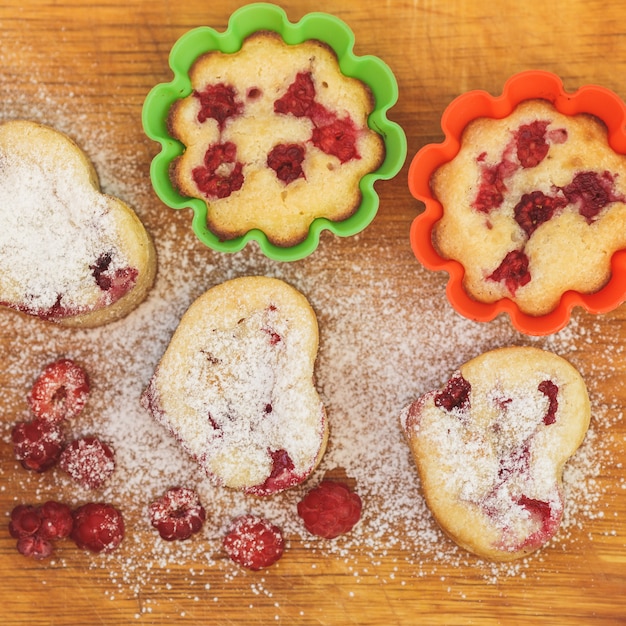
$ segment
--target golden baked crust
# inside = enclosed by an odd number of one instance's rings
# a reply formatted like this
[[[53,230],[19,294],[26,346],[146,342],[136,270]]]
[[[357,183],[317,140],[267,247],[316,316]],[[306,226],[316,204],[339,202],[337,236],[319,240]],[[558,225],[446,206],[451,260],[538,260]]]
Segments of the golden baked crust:
[[[610,277],[611,254],[626,246],[626,157],[614,152],[608,144],[606,127],[598,120],[588,115],[567,116],[560,113],[546,100],[529,100],[522,103],[505,119],[479,118],[465,129],[459,154],[435,173],[431,182],[433,192],[444,208],[444,215],[435,227],[433,242],[443,256],[460,262],[465,267],[464,288],[470,296],[481,302],[494,302],[503,298],[513,299],[523,312],[532,315],[543,315],[555,309],[566,290],[592,294],[602,288]]]
[[[366,173],[376,170],[385,156],[383,139],[366,125],[373,107],[372,93],[363,82],[341,74],[336,55],[328,46],[314,39],[290,46],[276,33],[262,31],[249,36],[237,53],[210,52],[198,58],[189,73],[194,93],[173,105],[168,120],[169,132],[184,144],[186,150],[173,164],[170,173],[173,184],[185,196],[200,198],[207,203],[209,229],[222,239],[232,239],[259,228],[274,245],[292,246],[304,239],[313,220],[321,216],[333,221],[346,220],[358,207],[361,200],[359,181]],[[218,150],[228,145],[231,151]]]
[[[165,426],[210,477],[220,484],[258,495],[269,495],[304,481],[318,464],[326,448],[328,429],[325,411],[313,383],[313,372],[318,346],[318,330],[316,317],[305,296],[279,279],[252,276],[229,280],[210,289],[193,303],[183,317],[142,398],[142,402],[158,422]]]
[[[152,241],[134,211],[121,200],[102,193],[93,166],[81,149],[65,135],[49,127],[29,121],[16,120],[0,124],[0,214],[3,224],[0,234],[0,305],[67,326],[98,326],[125,316],[144,299],[153,282],[156,269],[156,256]]]
[[[401,423],[419,472],[423,492],[428,505],[442,529],[460,546],[486,559],[505,561],[521,557],[543,546],[558,531],[563,511],[562,474],[564,465],[582,443],[589,425],[590,407],[586,387],[579,373],[568,361],[552,353],[531,347],[507,347],[485,353],[464,364],[441,389],[427,393],[403,410]]]

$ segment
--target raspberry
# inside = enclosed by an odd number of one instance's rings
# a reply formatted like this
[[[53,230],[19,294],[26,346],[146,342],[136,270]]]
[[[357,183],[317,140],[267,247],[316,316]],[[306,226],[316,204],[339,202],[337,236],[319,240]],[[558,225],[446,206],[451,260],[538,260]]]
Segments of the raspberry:
[[[18,539],[36,534],[41,526],[41,517],[38,509],[31,505],[18,505],[12,510],[9,525],[9,532],[12,537]]]
[[[324,124],[316,124],[312,134],[312,140],[315,146],[327,154],[337,157],[341,163],[345,163],[350,160],[360,158],[356,146],[356,127],[351,119],[349,117],[342,119],[336,119]]]
[[[269,452],[272,458],[272,469],[270,474],[262,485],[251,487],[246,490],[247,493],[258,496],[267,496],[284,490],[297,484],[301,481],[301,477],[294,473],[294,464],[288,452],[282,449]],[[266,413],[271,413],[273,405],[269,404],[265,406]]]
[[[549,399],[549,407],[543,419],[543,423],[546,425],[550,425],[556,423],[556,414],[559,405],[558,400],[558,386],[548,379],[540,383],[537,389]]]
[[[203,166],[198,166],[192,170],[192,176],[199,190],[209,198],[225,198],[241,188],[244,182],[243,164],[236,160],[237,147],[232,141],[219,144],[213,144],[206,150]]]
[[[507,254],[499,266],[488,278],[497,282],[503,281],[511,294],[514,295],[518,287],[526,285],[531,279],[531,275],[528,269],[529,263],[528,258],[524,252],[520,250],[513,250]]]
[[[567,205],[565,198],[547,196],[540,191],[534,191],[530,193],[522,195],[520,202],[515,206],[514,211],[515,220],[525,232],[529,238],[538,227],[552,218],[555,212],[561,209]]]
[[[272,149],[268,155],[267,162],[268,167],[274,170],[278,179],[287,184],[304,177],[304,173],[302,169],[302,162],[304,161],[305,151],[302,145],[296,144],[278,144]]]
[[[15,455],[24,468],[38,472],[43,472],[50,468],[57,463],[64,444],[64,437],[61,427],[57,424],[38,419],[28,422],[20,422],[15,425],[12,432],[12,439]]]
[[[361,498],[342,483],[328,480],[324,480],[315,488],[310,491],[297,505],[298,514],[302,519],[307,530],[314,535],[329,539],[335,538],[350,531],[360,519],[362,504]]]
[[[40,560],[46,558],[52,554],[54,540],[61,539],[69,535],[73,525],[73,519],[71,511],[67,505],[53,501],[50,501],[39,507],[28,505],[18,505],[12,510],[9,526],[9,532],[11,536],[17,539],[17,549],[23,555]]]
[[[59,466],[75,480],[84,487],[90,489],[96,489],[102,486],[115,469],[114,453],[109,445],[92,436],[75,439],[64,449],[59,458]]]
[[[59,423],[66,419],[72,418],[79,414],[86,402],[89,392],[89,382],[86,372],[78,365],[69,359],[61,359],[48,365],[34,383],[28,399],[31,408],[36,417],[55,423]]]
[[[529,124],[525,124],[520,126],[516,134],[517,150],[517,156],[523,168],[529,168],[537,166],[546,156],[549,150],[549,145],[546,140],[546,131],[550,122],[537,120]]]
[[[315,108],[315,86],[310,72],[299,72],[297,76],[284,95],[274,103],[274,112],[282,114],[290,114],[296,117],[301,117],[312,116]]]
[[[97,260],[95,265],[90,265],[94,279],[101,290],[107,293],[102,302],[109,304],[117,301],[129,291],[136,283],[138,272],[136,268],[129,267],[115,268],[111,268],[112,258],[111,253],[103,253]]]
[[[25,556],[40,560],[47,558],[53,553],[53,546],[51,542],[38,535],[34,535],[32,536],[28,536],[18,539],[17,548],[20,553]]]
[[[54,501],[48,501],[39,508],[39,515],[41,519],[41,525],[37,534],[43,538],[49,540],[61,539],[69,536],[73,527],[73,516],[70,508],[65,504]]]
[[[231,559],[243,567],[253,570],[258,570],[268,567],[281,558],[284,550],[284,541],[281,529],[267,520],[253,515],[245,515],[235,519],[223,540],[224,548]]]
[[[435,395],[434,402],[436,406],[451,412],[454,408],[463,410],[469,408],[471,388],[471,383],[458,374],[454,376],[447,382],[446,387]]]
[[[243,103],[236,101],[235,89],[232,86],[221,83],[207,86],[200,92],[196,91],[192,94],[200,101],[200,110],[197,116],[198,121],[202,123],[211,118],[216,120],[220,129],[223,129],[226,121],[229,117],[233,117],[239,115],[243,108]]]
[[[73,512],[74,526],[70,536],[80,549],[96,552],[110,552],[119,546],[124,536],[124,521],[121,513],[110,504],[91,502],[80,507]]]
[[[160,536],[165,540],[169,541],[186,539],[200,530],[206,518],[206,513],[195,491],[180,487],[170,488],[159,500],[152,503],[149,508],[151,523],[159,532]]]
[[[609,204],[616,201],[624,201],[623,197],[615,194],[615,176],[606,171],[601,174],[593,171],[584,171],[577,173],[571,183],[562,189],[569,202],[578,204],[580,215],[584,217],[588,223],[592,222],[599,212]]]

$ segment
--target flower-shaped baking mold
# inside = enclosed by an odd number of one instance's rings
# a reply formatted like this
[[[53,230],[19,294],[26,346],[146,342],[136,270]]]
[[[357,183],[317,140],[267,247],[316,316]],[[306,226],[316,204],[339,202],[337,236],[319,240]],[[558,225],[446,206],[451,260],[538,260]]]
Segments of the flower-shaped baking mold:
[[[414,157],[409,168],[408,182],[411,194],[425,205],[425,210],[414,219],[410,233],[411,246],[416,257],[427,269],[448,272],[449,276],[446,290],[447,298],[456,311],[468,318],[477,321],[491,321],[502,312],[508,314],[514,327],[527,335],[545,335],[559,331],[568,324],[573,307],[579,306],[591,313],[605,313],[616,308],[626,299],[626,250],[618,250],[611,256],[611,274],[607,283],[597,292],[585,294],[575,291],[566,291],[555,308],[546,314],[534,316],[523,312],[512,299],[505,298],[489,303],[477,301],[468,294],[463,284],[465,270],[458,261],[445,258],[438,252],[432,240],[433,229],[443,215],[443,207],[431,191],[431,179],[438,168],[455,158],[461,147],[461,138],[465,128],[473,120],[483,117],[500,119],[508,116],[523,101],[535,99],[547,100],[563,115],[590,114],[601,120],[607,126],[609,146],[618,154],[626,154],[626,107],[620,98],[610,90],[596,85],[585,85],[573,93],[566,92],[559,77],[547,71],[531,70],[514,75],[505,83],[502,95],[495,97],[480,89],[464,93],[451,102],[442,115],[441,124],[445,137],[442,143],[425,145]]]
[[[192,227],[197,237],[210,248],[222,252],[238,252],[250,241],[256,241],[266,257],[281,261],[292,261],[306,257],[318,247],[321,231],[327,230],[341,237],[351,236],[360,232],[369,225],[377,213],[379,199],[373,185],[380,179],[391,179],[398,173],[406,158],[406,137],[401,127],[387,118],[387,111],[397,102],[398,90],[394,75],[384,62],[373,56],[357,56],[353,53],[354,35],[347,25],[336,17],[322,13],[309,13],[296,23],[291,23],[282,9],[272,4],[256,3],[241,7],[231,15],[227,29],[221,33],[209,27],[199,27],[190,31],[178,40],[171,50],[169,64],[174,74],[173,81],[154,86],[144,101],[142,120],[146,135],[161,144],[161,150],[153,159],[150,172],[153,186],[160,199],[172,209],[192,208],[193,212]],[[272,31],[278,33],[287,44],[298,44],[308,40],[318,40],[330,46],[337,55],[342,74],[361,80],[371,89],[376,105],[368,119],[368,126],[382,136],[385,146],[385,157],[378,169],[363,176],[360,181],[361,203],[350,217],[339,222],[317,217],[311,225],[306,239],[292,246],[282,247],[272,244],[261,230],[254,229],[235,239],[222,240],[207,227],[207,204],[201,199],[182,196],[174,187],[169,176],[171,163],[184,152],[185,147],[168,132],[167,121],[169,110],[176,101],[186,97],[192,92],[189,71],[198,57],[210,51],[229,53],[237,52],[246,38],[258,31]]]

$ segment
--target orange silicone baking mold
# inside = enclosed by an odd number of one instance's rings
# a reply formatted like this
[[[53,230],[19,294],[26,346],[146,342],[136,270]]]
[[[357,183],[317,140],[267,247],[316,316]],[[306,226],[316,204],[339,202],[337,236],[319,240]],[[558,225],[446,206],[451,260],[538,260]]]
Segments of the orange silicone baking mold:
[[[559,77],[547,71],[531,70],[513,75],[505,84],[502,94],[496,97],[482,90],[469,91],[454,99],[442,114],[441,126],[445,136],[443,143],[426,145],[415,155],[409,167],[408,182],[411,194],[425,205],[425,210],[413,220],[410,233],[411,247],[416,257],[427,269],[448,272],[449,278],[446,289],[447,298],[456,311],[472,320],[486,322],[503,313],[508,314],[514,327],[527,335],[546,335],[559,331],[568,324],[573,307],[579,306],[591,313],[605,313],[616,308],[626,299],[626,249],[614,253],[611,264],[611,277],[604,287],[595,293],[587,294],[571,291],[564,293],[558,306],[548,314],[536,316],[523,313],[512,299],[505,298],[493,303],[480,302],[470,297],[463,287],[464,268],[459,262],[441,257],[433,245],[432,229],[443,214],[443,207],[432,194],[430,180],[433,174],[440,166],[454,158],[460,149],[462,132],[471,121],[480,117],[502,118],[508,116],[519,103],[525,100],[541,98],[550,101],[559,112],[568,115],[583,113],[591,114],[602,120],[607,127],[609,144],[615,152],[626,154],[626,105],[614,92],[598,85],[585,85],[573,93],[566,92]]]

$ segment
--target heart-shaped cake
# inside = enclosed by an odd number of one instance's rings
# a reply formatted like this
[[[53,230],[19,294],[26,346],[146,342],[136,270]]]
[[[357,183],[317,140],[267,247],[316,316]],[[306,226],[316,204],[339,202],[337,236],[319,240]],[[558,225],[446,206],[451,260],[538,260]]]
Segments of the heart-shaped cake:
[[[134,211],[121,200],[101,192],[96,172],[83,151],[67,136],[49,127],[29,121],[15,120],[0,125],[0,305],[67,326],[93,327],[123,317],[144,299],[153,282],[156,269],[156,256],[152,241]]]
[[[511,560],[525,555],[541,547],[557,532],[562,519],[564,504],[562,484],[563,467],[583,441],[590,422],[590,405],[585,383],[576,369],[566,360],[550,352],[531,347],[507,347],[484,353],[461,366],[442,388],[426,393],[401,412],[401,423],[419,472],[423,493],[429,507],[440,526],[456,543],[479,556],[494,560]]]
[[[308,301],[300,292],[279,279],[251,276],[227,281],[210,289],[192,304],[182,318],[142,397],[142,405],[173,435],[209,476],[219,484],[257,495],[270,495],[300,483],[307,478],[320,461],[326,447],[328,428],[325,409],[314,386],[313,377],[319,337],[316,316]]]

